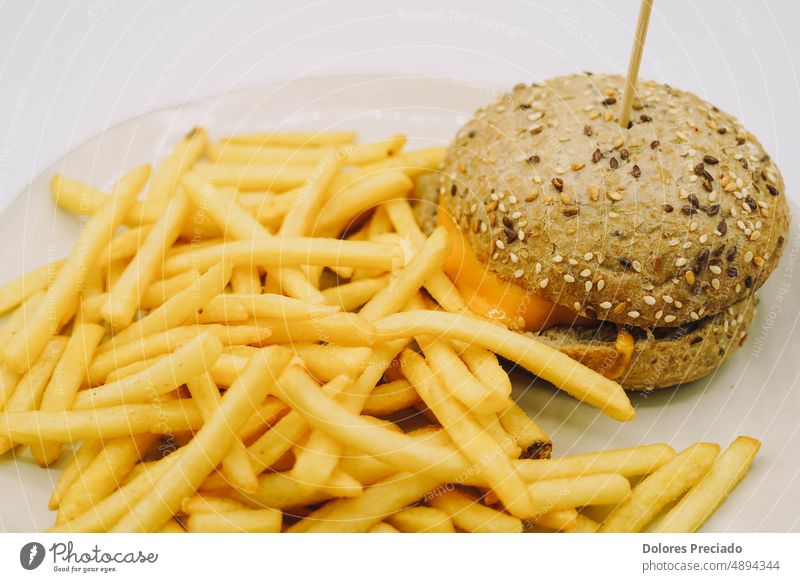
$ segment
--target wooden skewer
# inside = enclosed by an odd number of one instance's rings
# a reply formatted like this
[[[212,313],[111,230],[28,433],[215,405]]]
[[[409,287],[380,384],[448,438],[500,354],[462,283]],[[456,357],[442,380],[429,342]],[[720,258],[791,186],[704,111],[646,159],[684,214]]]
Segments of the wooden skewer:
[[[653,0],[642,0],[638,19],[637,28],[632,48],[626,80],[624,97],[620,117],[620,123],[624,129],[628,127],[637,79],[653,3]]]

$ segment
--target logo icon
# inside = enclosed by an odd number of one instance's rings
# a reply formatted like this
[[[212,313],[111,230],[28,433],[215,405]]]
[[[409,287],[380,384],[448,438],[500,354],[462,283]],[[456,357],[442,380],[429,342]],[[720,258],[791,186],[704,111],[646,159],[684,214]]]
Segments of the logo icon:
[[[46,552],[44,546],[37,542],[29,542],[23,546],[20,552],[20,563],[23,568],[27,570],[33,570],[40,566],[44,559]]]

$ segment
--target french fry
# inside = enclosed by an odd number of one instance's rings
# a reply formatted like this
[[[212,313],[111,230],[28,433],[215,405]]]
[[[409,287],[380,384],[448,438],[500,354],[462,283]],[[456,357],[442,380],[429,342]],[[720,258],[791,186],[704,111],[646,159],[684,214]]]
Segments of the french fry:
[[[5,407],[5,412],[22,412],[34,410],[39,406],[43,394],[55,368],[68,342],[67,338],[62,336],[55,336],[49,340],[39,359],[20,380],[15,390],[8,400]],[[4,453],[11,449],[14,443],[6,437],[0,437],[0,454]]]
[[[168,520],[166,524],[160,529],[158,533],[167,533],[171,534],[180,533],[186,533],[186,531],[178,521],[174,518],[169,520]]]
[[[575,526],[569,530],[569,533],[596,533],[601,524],[578,512]]]
[[[600,532],[634,532],[641,531],[661,509],[690,489],[708,472],[720,450],[719,445],[710,443],[698,443],[686,449],[669,462],[659,468],[634,487],[627,501],[617,507],[601,525]]]
[[[488,387],[494,388],[501,396],[510,397],[512,389],[510,378],[500,365],[496,355],[490,351],[456,341],[451,342],[459,356],[478,380]]]
[[[253,356],[238,381],[228,390],[211,418],[186,446],[182,456],[157,482],[152,495],[141,500],[114,526],[113,531],[121,532],[151,531],[158,528],[178,510],[183,499],[191,495],[214,469],[235,440],[237,432],[244,424],[256,405],[264,400],[270,387],[287,364],[291,356],[290,352],[277,348],[267,348]]]
[[[387,286],[376,294],[360,311],[359,315],[370,321],[375,321],[403,308],[419,290],[431,273],[440,270],[451,249],[449,238],[444,229],[436,229],[416,256],[392,278]]]
[[[241,502],[229,498],[204,495],[201,494],[186,498],[182,501],[181,508],[182,512],[189,515],[200,513],[217,513],[229,511],[246,510],[249,506]]]
[[[260,318],[256,320],[256,325],[269,327],[273,331],[267,342],[272,343],[286,343],[323,341],[348,346],[371,346],[375,341],[373,325],[360,316],[352,313],[335,313],[335,314],[306,321],[288,321],[281,318]]]
[[[126,328],[133,319],[148,285],[154,280],[162,262],[166,251],[176,241],[188,207],[188,203],[182,191],[178,190],[169,202],[162,216],[157,219],[140,246],[138,251],[114,285],[109,294],[106,302],[101,309],[101,316],[116,329]]]
[[[203,178],[209,180],[216,186],[233,186],[242,191],[255,190],[272,190],[279,193],[302,185],[308,178],[314,166],[306,164],[275,164],[271,165],[251,164],[240,164],[197,162],[192,171]]]
[[[377,205],[392,199],[405,198],[414,185],[402,171],[390,170],[375,174],[367,174],[361,179],[329,196],[326,204],[320,209],[319,218],[312,226],[311,232],[319,234],[332,234],[336,236],[348,227],[356,217],[365,211]]]
[[[578,520],[578,512],[574,509],[562,509],[551,511],[540,515],[533,519],[529,520],[532,525],[538,528],[555,531],[571,532],[576,527]]]
[[[39,409],[43,411],[50,411],[69,410],[85,377],[88,363],[92,359],[94,351],[105,331],[102,327],[89,323],[76,325],[56,366],[44,391]],[[38,463],[43,466],[49,465],[59,456],[62,447],[60,443],[36,442],[31,445],[31,452]]]
[[[74,249],[47,290],[45,302],[47,307],[35,311],[27,321],[25,327],[2,348],[2,358],[20,373],[25,372],[39,356],[50,338],[66,323],[65,318],[76,305],[85,280],[85,273],[93,267],[102,249],[107,245],[111,234],[128,214],[135,198],[149,174],[149,167],[143,166],[132,171],[122,178],[114,188],[114,196],[86,225]]]
[[[206,332],[217,338],[222,345],[237,345],[260,344],[270,336],[271,332],[269,328],[242,325],[228,326],[220,324],[199,324],[173,328],[161,333],[157,333],[122,345],[114,350],[107,351],[94,358],[88,369],[88,382],[91,387],[107,381],[108,374],[139,361],[147,361],[159,356],[171,353]],[[202,361],[203,366],[212,366],[216,362]]]
[[[147,236],[152,228],[152,224],[147,224],[137,227],[129,228],[114,236],[111,240],[105,252],[102,252],[97,264],[102,267],[118,261],[125,261],[129,260],[136,255],[142,242]]]
[[[374,416],[384,416],[405,408],[411,407],[415,404],[420,402],[419,396],[413,386],[406,380],[401,379],[378,386],[372,390],[365,402],[362,411],[363,414]]]
[[[51,180],[50,186],[54,202],[61,208],[77,215],[92,216],[98,213],[107,202],[111,199],[111,195],[98,189],[91,187],[59,174],[55,174]],[[128,214],[123,220],[123,224],[135,228],[141,225],[142,211],[143,207],[142,202],[137,200],[133,204]],[[147,176],[142,185],[147,181]]]
[[[165,263],[164,272],[166,277],[173,277],[191,269],[206,268],[219,262],[224,258],[237,266],[250,266],[254,264],[259,266],[285,269],[305,265],[317,265],[324,266],[343,265],[359,267],[366,266],[390,270],[399,265],[402,259],[402,253],[397,246],[377,243],[328,239],[293,238],[282,239],[274,238],[232,242],[218,245],[206,246],[198,250],[169,257]],[[312,300],[302,297],[295,297],[299,299]],[[295,269],[303,276],[302,271]]]
[[[367,347],[352,347],[327,344],[293,343],[292,347],[297,355],[303,360],[303,365],[314,377],[323,382],[328,382],[341,375],[345,375],[354,378],[358,377],[364,370],[372,353],[372,349]]]
[[[575,397],[596,407],[616,420],[627,421],[635,417],[635,412],[621,386],[584,366],[555,349],[526,336],[508,330],[496,324],[468,315],[431,311],[408,311],[389,316],[375,322],[378,339],[385,340],[430,335],[469,342],[491,350],[500,355],[517,363]]]
[[[280,532],[282,521],[282,513],[274,509],[241,509],[215,513],[196,513],[189,516],[187,526],[188,532],[201,533],[241,533],[245,532],[256,533],[276,533]]]
[[[667,444],[654,444],[614,450],[547,459],[536,459],[522,460],[515,463],[516,470],[524,480],[530,482],[545,479],[555,479],[582,476],[600,473],[615,473],[628,477],[635,477],[652,473],[675,458],[677,453]]]
[[[326,154],[318,161],[307,182],[299,189],[283,219],[279,232],[282,237],[296,237],[311,235],[311,227],[315,222],[327,196],[328,189],[341,167],[342,158],[333,150]]]
[[[744,436],[739,436],[733,442],[715,461],[708,473],[672,508],[654,530],[658,533],[692,533],[705,523],[743,478],[746,474],[761,446],[760,441]]]
[[[205,306],[199,309],[197,315],[197,322],[202,324],[217,323],[236,323],[243,322],[249,319],[250,315],[247,310],[239,299],[235,297],[231,298],[229,293],[222,293],[211,299]]]
[[[200,275],[197,271],[191,270],[187,270],[167,279],[161,279],[150,284],[142,297],[140,307],[145,310],[152,310],[160,306],[171,297],[189,287]]]
[[[301,414],[296,410],[292,410],[260,438],[248,447],[251,459],[257,471],[262,471],[272,466],[295,445],[299,443],[309,432],[309,426]],[[321,393],[334,397],[344,390],[352,381],[345,376],[337,378],[326,384]],[[290,366],[278,382],[278,386],[287,381],[283,377],[295,366]],[[316,460],[322,463],[327,463],[317,455]],[[325,469],[317,469],[317,472],[321,472]]]
[[[272,145],[274,146],[251,145],[228,140],[209,145],[207,155],[212,162],[243,164],[262,164],[266,165],[283,164],[316,164],[329,155],[332,145],[295,147]],[[378,142],[340,146],[338,151],[333,150],[345,165],[355,165],[375,162],[398,153],[405,143],[405,136],[399,135]]]
[[[322,292],[328,303],[339,306],[343,311],[353,311],[362,306],[369,301],[379,292],[387,286],[389,282],[389,276],[365,279],[328,288]]]
[[[231,293],[222,295],[226,301],[238,301],[251,317],[279,317],[288,320],[305,320],[312,319],[333,314],[341,310],[338,307],[313,303],[276,294],[267,294],[249,295]]]
[[[402,370],[427,406],[433,412],[453,441],[458,445],[464,456],[478,467],[492,490],[496,493],[510,513],[519,517],[527,517],[533,513],[533,505],[523,482],[519,477],[500,446],[488,435],[477,421],[469,415],[464,407],[447,394],[441,383],[422,357],[406,349],[401,356]]]
[[[180,141],[176,145],[172,151],[158,168],[154,175],[150,186],[142,202],[142,222],[156,222],[168,206],[170,199],[179,183],[181,175],[196,163],[205,151],[208,141],[206,132],[198,127],[193,129]]]
[[[329,145],[349,144],[356,139],[357,133],[350,131],[330,130],[328,131],[301,131],[267,132],[248,134],[240,134],[227,137],[222,141],[225,143],[258,145],[263,147],[272,145],[299,148]]]
[[[521,449],[521,458],[548,458],[552,451],[552,442],[548,436],[514,401],[498,415],[500,422],[508,434],[512,435]]]
[[[30,442],[38,439],[65,443],[91,439],[108,439],[146,433],[159,434],[176,433],[199,429],[202,425],[202,417],[191,399],[177,399],[143,404],[130,404],[94,409],[57,412],[30,411],[24,412],[0,412],[0,435],[17,442]]]
[[[367,530],[367,533],[401,533],[399,530],[385,522],[380,522]]]
[[[230,279],[232,266],[226,260],[210,268],[202,275],[195,280],[192,285],[165,302],[159,307],[121,331],[115,334],[112,339],[102,344],[97,351],[98,355],[114,350],[120,346],[153,334],[162,332],[185,323],[193,317],[197,317],[197,312],[214,297],[223,291]]]
[[[249,267],[241,266],[233,269],[230,283],[234,294],[253,295],[257,295],[261,294],[263,290],[259,273],[258,268],[254,267]]]
[[[233,493],[235,499],[261,506],[282,509],[311,505],[325,501],[337,496],[333,491],[339,492],[339,496],[344,496],[351,478],[341,470],[336,469],[332,474],[325,488],[312,488],[300,483],[287,472],[270,472],[260,475],[258,479],[259,487],[256,492],[248,494],[237,492]]]
[[[54,510],[58,509],[61,501],[66,493],[72,486],[76,482],[98,454],[102,451],[104,445],[102,441],[98,439],[84,441],[81,445],[75,452],[70,462],[64,470],[59,476],[51,495],[48,505],[49,509]]]
[[[352,533],[365,532],[388,516],[416,501],[439,484],[437,480],[427,476],[402,473],[365,489],[363,494],[356,498],[339,500],[325,506],[291,527],[287,531],[305,531],[309,533],[320,533],[333,532]]]
[[[179,450],[158,461],[143,468],[143,470],[93,507],[75,519],[57,524],[48,531],[57,533],[62,532],[99,532],[108,531],[128,512],[130,508],[151,492],[156,483],[182,456],[183,450]]]
[[[204,332],[178,349],[173,353],[138,373],[115,382],[80,392],[74,400],[74,409],[99,408],[128,403],[146,402],[175,389],[201,373],[215,362],[221,353],[223,344],[211,333]]]
[[[510,400],[504,398],[495,391],[487,387],[476,379],[446,341],[435,340],[428,336],[418,336],[417,341],[425,355],[428,364],[452,397],[456,399],[473,412],[483,414],[495,413],[509,406]]]
[[[438,509],[432,507],[418,506],[414,506],[400,511],[386,518],[386,522],[402,532],[407,533],[455,533],[455,529],[451,520],[448,514]]]
[[[244,445],[237,435],[234,439],[228,451],[222,459],[222,468],[226,477],[235,488],[246,492],[253,492],[258,488],[257,477]],[[204,420],[209,421],[222,398],[216,385],[209,372],[205,372],[188,381],[187,386]]]
[[[38,292],[45,291],[52,282],[63,264],[63,260],[46,264],[23,275],[5,284],[0,287],[0,313],[3,313],[24,303],[26,299]]]
[[[535,512],[528,516],[534,519],[538,516],[555,510],[568,509],[581,506],[594,505],[616,504],[622,502],[631,491],[630,484],[623,476],[616,474],[593,474],[585,476],[535,481],[528,486],[529,493],[534,502]]]
[[[454,524],[460,529],[470,532],[483,533],[519,533],[524,529],[521,519],[493,509],[482,504],[475,498],[457,489],[449,488],[443,492],[435,491],[426,497],[425,501],[430,505],[449,515]]]
[[[59,506],[59,516],[62,521],[70,521],[93,507],[117,488],[134,466],[157,440],[157,436],[152,434],[142,434],[132,437],[123,437],[111,440],[104,444],[103,449],[85,469],[61,499]]]

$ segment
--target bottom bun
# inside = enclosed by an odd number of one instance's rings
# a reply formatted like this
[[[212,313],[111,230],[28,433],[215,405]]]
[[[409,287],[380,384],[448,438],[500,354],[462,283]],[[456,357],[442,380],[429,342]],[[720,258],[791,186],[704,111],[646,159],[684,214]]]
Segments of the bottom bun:
[[[714,371],[732,355],[746,340],[747,330],[753,318],[757,301],[756,296],[738,303],[718,314],[679,327],[647,329],[639,328],[629,328],[635,340],[633,353],[629,365],[618,381],[628,390],[651,390],[688,383]],[[558,349],[572,358],[595,370],[601,371],[615,361],[616,325],[604,323],[597,329],[557,327],[533,335],[539,340]]]

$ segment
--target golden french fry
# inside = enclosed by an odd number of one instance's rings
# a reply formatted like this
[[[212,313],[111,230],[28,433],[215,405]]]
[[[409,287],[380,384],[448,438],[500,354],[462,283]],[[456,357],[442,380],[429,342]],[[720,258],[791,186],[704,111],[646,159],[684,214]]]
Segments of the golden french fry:
[[[67,338],[62,336],[55,336],[49,340],[39,359],[20,380],[13,393],[8,400],[5,407],[5,412],[23,412],[37,409],[41,401],[43,394],[55,368],[68,342]],[[4,453],[11,449],[14,443],[8,438],[0,437],[0,454]]]
[[[453,349],[446,341],[436,340],[428,336],[418,336],[417,341],[424,353],[428,364],[452,397],[456,399],[473,412],[481,414],[489,414],[498,412],[510,405],[510,399],[501,397],[496,391],[489,388],[475,378]]]
[[[323,305],[270,293],[265,294],[251,295],[229,293],[222,296],[227,301],[235,301],[239,302],[248,315],[254,317],[279,317],[288,320],[305,320],[330,315],[339,311],[339,308],[331,305]]]
[[[455,533],[455,529],[449,515],[441,510],[432,507],[418,506],[414,506],[400,511],[386,518],[386,522],[402,532],[407,533]]]
[[[102,327],[89,323],[76,325],[56,366],[44,391],[39,409],[43,411],[50,411],[69,410],[72,406],[76,395],[86,375],[86,370],[97,346],[105,331]],[[38,463],[43,466],[51,463],[59,456],[62,447],[60,443],[50,443],[42,441],[31,444],[31,452]]]
[[[744,436],[739,436],[733,442],[716,460],[709,471],[667,514],[654,531],[660,533],[690,533],[695,531],[706,522],[746,474],[761,446],[760,441]]]
[[[136,255],[142,242],[147,236],[152,228],[151,223],[137,227],[129,228],[113,237],[110,242],[105,252],[102,253],[97,263],[98,267],[104,267],[115,262],[129,260]]]
[[[600,524],[592,519],[578,512],[575,526],[569,530],[569,533],[595,533],[600,528]]]
[[[161,305],[171,297],[189,287],[200,275],[197,271],[191,270],[187,270],[167,279],[161,279],[150,284],[141,299],[141,308],[145,310],[153,310]]]
[[[126,343],[115,349],[106,351],[94,358],[88,369],[88,382],[90,386],[96,386],[104,382],[111,383],[108,377],[112,372],[117,371],[142,360],[143,366],[135,371],[140,371],[148,366],[148,360],[171,353],[190,341],[205,333],[209,333],[218,339],[223,346],[257,344],[261,344],[271,335],[270,328],[243,325],[229,326],[218,324],[199,324],[194,325],[175,327],[164,332],[146,336],[138,340]],[[202,361],[201,365],[211,367],[216,362]]]
[[[322,382],[328,382],[341,375],[345,375],[354,378],[359,376],[364,370],[372,353],[372,349],[367,347],[352,347],[329,344],[293,343],[292,347],[297,355],[303,360],[304,367],[317,379]]]
[[[333,180],[340,170],[342,161],[341,157],[333,150],[318,161],[306,183],[299,189],[283,219],[279,232],[281,237],[306,236],[311,234],[311,226],[315,223],[326,198],[328,190]]]
[[[519,477],[502,449],[461,404],[448,395],[438,378],[420,355],[406,349],[401,356],[401,365],[403,373],[415,388],[429,409],[433,412],[453,441],[458,445],[464,456],[477,466],[491,488],[498,496],[510,513],[519,517],[528,517],[534,513],[532,502],[524,483]]]
[[[230,136],[224,139],[223,143],[244,144],[249,144],[261,146],[272,146],[270,145],[298,148],[321,146],[333,144],[348,144],[356,140],[357,134],[351,131],[331,130],[327,131],[301,131],[265,132],[249,134],[241,134]]]
[[[27,321],[25,327],[2,348],[2,358],[20,373],[25,372],[41,354],[48,341],[66,322],[66,316],[75,308],[85,280],[85,275],[95,264],[103,248],[107,245],[112,233],[128,213],[136,196],[149,175],[149,167],[143,166],[132,171],[122,178],[114,188],[114,195],[102,209],[86,225],[74,249],[46,293],[45,306],[35,311]]]
[[[367,533],[401,533],[398,529],[384,522],[380,522],[367,530]]]
[[[524,527],[521,519],[493,509],[482,504],[476,499],[460,490],[449,487],[442,491],[435,490],[424,499],[430,505],[449,515],[453,522],[458,528],[468,532],[485,533],[520,533]]]
[[[282,521],[282,513],[275,509],[241,509],[215,513],[196,513],[189,516],[187,527],[189,532],[200,533],[241,533],[245,532],[256,533],[276,533],[280,532]]]
[[[337,469],[332,474],[325,489],[321,488],[310,488],[300,483],[287,472],[267,472],[258,477],[259,487],[256,492],[248,494],[237,492],[232,493],[235,498],[248,503],[252,503],[260,506],[284,509],[316,504],[338,496],[344,497],[351,478],[342,471]]]
[[[67,521],[77,517],[94,506],[114,491],[126,477],[133,467],[156,441],[158,436],[150,434],[142,434],[132,437],[123,437],[111,440],[105,443],[102,450],[82,472],[80,476],[59,501],[59,514],[62,519]]]
[[[358,241],[346,241],[331,239],[292,238],[282,239],[274,238],[232,242],[218,245],[206,246],[198,250],[169,257],[165,263],[165,276],[173,277],[191,269],[204,268],[215,264],[224,259],[238,266],[258,265],[283,271],[293,267],[296,272],[305,277],[297,267],[301,265],[312,265],[329,266],[334,265],[367,266],[389,270],[401,265],[402,253],[396,245],[390,245]],[[299,299],[312,300],[304,297],[295,297]]]
[[[571,532],[576,527],[578,520],[578,512],[574,509],[562,509],[560,510],[554,510],[543,514],[529,521],[537,528],[555,531]]]
[[[196,163],[205,151],[208,141],[206,132],[198,127],[191,130],[181,141],[177,143],[172,151],[162,163],[156,172],[142,202],[142,222],[156,222],[168,206],[170,199],[178,185],[181,175]]]
[[[182,512],[189,515],[199,513],[218,513],[237,510],[248,509],[249,506],[241,502],[229,498],[204,495],[197,495],[185,498],[182,502],[181,507]]]
[[[162,526],[180,507],[182,500],[192,494],[219,463],[236,438],[237,432],[244,424],[257,405],[264,400],[269,390],[291,358],[291,352],[278,348],[266,348],[252,357],[239,380],[230,387],[211,417],[185,448],[182,456],[156,483],[152,495],[141,500],[114,526],[113,531],[120,532],[152,531]]]
[[[155,278],[166,253],[178,237],[188,206],[186,197],[179,189],[169,202],[162,216],[158,218],[139,247],[138,251],[112,288],[105,303],[101,309],[101,316],[116,329],[121,329],[130,325],[141,302],[141,298],[149,285]]]
[[[245,492],[253,492],[258,488],[257,477],[244,445],[237,435],[234,439],[228,451],[222,459],[222,467],[225,475],[234,487]],[[188,381],[186,385],[203,417],[204,421],[208,421],[212,417],[222,398],[210,372],[205,372]]]
[[[186,531],[180,523],[174,518],[169,520],[168,520],[166,524],[160,529],[158,533],[168,533],[172,534],[179,533],[186,533]]]
[[[626,501],[617,507],[601,525],[600,532],[616,532],[627,533],[641,531],[662,508],[691,488],[708,472],[720,450],[719,445],[710,443],[698,443],[691,446],[651,474],[634,487]]]
[[[388,516],[415,502],[427,492],[439,485],[438,481],[428,476],[401,473],[368,488],[359,497],[339,500],[328,504],[289,528],[288,532],[303,531],[310,533],[352,533],[365,532]]]
[[[343,311],[354,311],[369,301],[380,291],[386,287],[389,282],[389,275],[383,277],[364,279],[356,282],[348,283],[326,289],[322,292],[328,303],[339,306]]]
[[[65,443],[91,439],[106,439],[146,433],[158,434],[175,433],[199,429],[202,425],[202,418],[193,402],[189,398],[142,404],[131,404],[94,409],[59,412],[28,411],[24,412],[0,412],[0,435],[17,442],[30,442],[38,439]]]
[[[230,283],[234,294],[253,295],[257,295],[261,294],[263,290],[259,273],[258,268],[254,267],[239,266],[233,269],[232,275]]]
[[[98,454],[102,451],[104,444],[102,440],[96,439],[94,440],[86,440],[82,444],[75,452],[70,462],[60,475],[55,485],[48,503],[48,508],[52,510],[58,509],[61,501],[66,493],[72,486],[76,482]]]
[[[59,523],[48,531],[52,532],[97,532],[108,531],[135,504],[152,491],[155,484],[182,456],[183,450],[179,450],[154,463],[150,464],[115,491],[80,516],[72,520]]]
[[[413,386],[407,381],[401,379],[378,386],[369,395],[364,404],[362,411],[363,414],[374,416],[384,416],[405,408],[411,407],[415,404],[420,402],[419,396]]]
[[[97,351],[98,355],[114,350],[120,346],[153,334],[162,332],[190,321],[211,299],[223,291],[230,279],[232,266],[229,262],[223,261],[210,268],[202,275],[193,281],[192,285],[169,299],[159,307],[121,331],[115,334],[112,339],[102,344]]]
[[[421,311],[417,310],[394,314],[376,322],[377,338],[384,340],[431,335],[450,340],[455,339],[481,346],[517,363],[575,397],[596,407],[616,420],[625,421],[635,418],[635,412],[626,394],[619,384],[602,376],[558,351],[531,338],[482,319],[467,315],[433,311]]]
[[[326,203],[319,211],[319,219],[311,226],[311,232],[319,234],[332,234],[336,236],[348,227],[354,219],[367,210],[389,200],[406,197],[414,185],[402,171],[390,170],[375,174],[369,174],[348,186],[337,191],[329,197]],[[335,190],[335,181],[331,189]]]
[[[61,208],[78,215],[89,216],[97,214],[112,196],[98,189],[91,187],[59,174],[55,174],[51,180],[50,186],[54,202]],[[123,220],[123,224],[135,228],[142,224],[142,212],[143,206],[141,201],[135,200],[128,214]],[[147,181],[146,177],[141,186]]]
[[[547,459],[535,459],[521,460],[515,463],[517,471],[524,480],[529,482],[541,480],[582,476],[600,473],[617,473],[629,478],[652,473],[676,457],[675,451],[667,444],[654,444],[614,450]]]
[[[548,436],[514,401],[500,413],[499,418],[501,424],[508,434],[512,435],[521,449],[521,458],[548,458],[552,451],[552,442]]]
[[[499,363],[496,355],[490,351],[466,344],[462,342],[454,341],[452,343],[459,356],[475,376],[485,385],[492,388],[502,396],[509,397],[512,391],[512,386],[509,376]]]
[[[128,403],[146,402],[175,389],[203,372],[216,361],[222,351],[222,344],[211,332],[204,332],[178,349],[173,353],[138,373],[115,382],[80,392],[74,400],[74,409],[99,408]]]
[[[254,190],[271,190],[277,192],[282,192],[301,185],[306,181],[311,173],[313,166],[306,164],[275,164],[271,165],[218,163],[198,162],[191,171],[204,179],[209,179],[215,186],[233,186],[243,191]]]
[[[256,320],[256,325],[269,327],[273,331],[267,342],[275,344],[280,343],[311,342],[323,341],[348,346],[371,346],[374,342],[374,326],[358,315],[350,313],[336,313],[327,316],[305,321],[288,321],[281,318],[260,318]]]
[[[544,480],[536,481],[528,486],[529,493],[534,502],[535,511],[530,517],[534,519],[539,516],[552,511],[590,505],[616,504],[622,502],[627,497],[631,490],[629,480],[618,474],[595,474],[585,476]]]
[[[46,290],[52,282],[63,264],[63,261],[57,261],[42,266],[27,273],[1,286],[0,287],[0,313],[3,313],[24,303],[26,299],[39,292]]]

